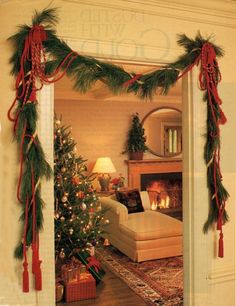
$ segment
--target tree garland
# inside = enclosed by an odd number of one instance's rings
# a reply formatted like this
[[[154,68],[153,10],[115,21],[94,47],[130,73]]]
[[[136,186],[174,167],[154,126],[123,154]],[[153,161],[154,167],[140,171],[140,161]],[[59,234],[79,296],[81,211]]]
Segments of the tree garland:
[[[204,39],[199,32],[193,40],[184,35],[179,35],[178,44],[185,49],[185,53],[174,62],[164,66],[160,69],[144,75],[127,72],[121,67],[86,56],[81,55],[74,51],[62,40],[57,37],[53,28],[57,21],[56,9],[46,9],[39,13],[35,13],[32,20],[32,26],[22,25],[17,33],[9,38],[14,45],[15,51],[10,60],[12,67],[12,73],[16,78],[15,90],[16,95],[7,115],[14,124],[14,134],[20,149],[20,172],[17,190],[17,198],[22,207],[22,214],[21,218],[23,226],[20,240],[15,252],[15,258],[24,258],[23,287],[24,292],[29,292],[28,275],[27,248],[31,246],[32,250],[32,270],[35,275],[35,290],[41,290],[41,276],[39,254],[39,231],[42,227],[43,217],[42,211],[43,205],[40,192],[40,182],[43,177],[50,178],[52,173],[44,155],[37,133],[37,112],[36,108],[37,102],[37,91],[41,90],[44,84],[49,84],[57,81],[66,74],[74,80],[74,89],[83,92],[87,92],[97,80],[102,81],[115,94],[122,92],[132,92],[142,98],[151,98],[156,93],[167,94],[169,89],[173,85],[196,65],[200,65],[200,73],[199,77],[200,87],[204,92],[204,100],[207,104],[207,124],[206,143],[204,151],[204,157],[207,167],[207,171],[210,206],[208,218],[204,226],[204,233],[217,221],[217,228],[220,232],[219,247],[219,257],[223,257],[223,239],[222,226],[228,219],[225,209],[225,205],[228,195],[222,183],[222,177],[220,169],[220,130],[219,125],[225,123],[226,119],[221,108],[221,101],[218,94],[217,85],[221,78],[216,57],[224,56],[222,49],[210,42],[210,38]]]

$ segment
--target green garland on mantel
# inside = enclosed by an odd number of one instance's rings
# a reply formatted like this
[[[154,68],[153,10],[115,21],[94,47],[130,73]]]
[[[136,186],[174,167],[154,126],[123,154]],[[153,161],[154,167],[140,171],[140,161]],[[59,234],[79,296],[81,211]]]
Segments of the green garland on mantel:
[[[54,27],[58,21],[56,9],[46,9],[39,13],[35,12],[32,21],[32,26],[24,25],[19,26],[18,32],[8,39],[14,44],[14,52],[10,60],[12,67],[12,73],[16,78],[16,97],[8,113],[9,119],[14,122],[14,134],[20,148],[20,172],[17,197],[22,206],[22,229],[19,242],[15,252],[17,258],[25,257],[24,268],[25,275],[27,263],[26,250],[31,245],[34,252],[34,260],[39,261],[38,250],[39,246],[38,233],[42,226],[43,218],[42,210],[43,204],[40,192],[40,181],[43,177],[50,178],[51,170],[45,158],[37,133],[37,91],[41,89],[43,85],[55,82],[65,75],[73,79],[75,91],[87,92],[97,80],[101,80],[115,95],[124,92],[131,92],[142,98],[151,98],[155,93],[167,94],[169,89],[184,75],[196,65],[200,65],[200,72],[199,79],[201,88],[204,92],[203,100],[207,103],[207,121],[206,142],[204,152],[204,157],[207,167],[207,171],[210,207],[208,218],[204,226],[204,233],[216,222],[220,231],[220,243],[222,248],[223,241],[222,226],[228,219],[225,209],[225,203],[229,195],[223,186],[219,163],[220,157],[220,133],[219,124],[224,124],[226,119],[221,108],[221,101],[218,95],[217,86],[220,79],[220,73],[216,57],[224,56],[222,49],[210,42],[210,38],[204,39],[199,32],[193,40],[183,34],[178,36],[178,44],[183,47],[185,51],[176,61],[150,73],[144,75],[126,72],[122,67],[87,56],[82,55],[74,51],[62,40],[57,37]],[[219,256],[224,257],[221,249]]]

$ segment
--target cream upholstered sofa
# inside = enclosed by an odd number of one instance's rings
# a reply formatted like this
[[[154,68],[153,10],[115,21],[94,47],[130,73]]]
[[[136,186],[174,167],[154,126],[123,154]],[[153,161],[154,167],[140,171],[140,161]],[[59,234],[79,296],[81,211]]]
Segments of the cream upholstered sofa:
[[[139,262],[156,259],[177,256],[182,254],[182,222],[159,212],[150,210],[150,203],[148,193],[143,190],[140,194],[144,211],[142,212],[129,214],[126,206],[117,201],[114,196],[107,197],[103,197],[100,199],[102,207],[107,209],[106,216],[110,221],[106,229],[110,243],[115,247],[134,261]]]

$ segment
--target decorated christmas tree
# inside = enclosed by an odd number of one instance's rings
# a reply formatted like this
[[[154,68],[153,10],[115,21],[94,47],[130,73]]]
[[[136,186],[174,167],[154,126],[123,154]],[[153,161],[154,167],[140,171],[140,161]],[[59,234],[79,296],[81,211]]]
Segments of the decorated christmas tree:
[[[98,200],[96,193],[91,184],[93,177],[85,175],[87,168],[84,160],[81,156],[77,156],[76,149],[76,144],[71,135],[71,131],[70,127],[61,125],[61,120],[56,118],[54,122],[54,194],[55,224],[55,252],[56,260],[69,258],[73,255],[81,251],[88,250],[93,246],[98,245],[105,224],[110,222],[103,218],[104,213]]]

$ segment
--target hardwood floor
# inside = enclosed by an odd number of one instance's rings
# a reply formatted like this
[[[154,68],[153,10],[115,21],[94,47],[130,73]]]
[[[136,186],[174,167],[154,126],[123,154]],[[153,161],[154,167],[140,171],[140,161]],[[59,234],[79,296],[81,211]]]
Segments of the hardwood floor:
[[[121,280],[115,275],[107,269],[105,268],[106,273],[103,279],[103,282],[99,283],[97,287],[97,295],[96,299],[91,299],[68,303],[62,302],[55,304],[58,306],[144,306],[147,304],[137,295]]]

